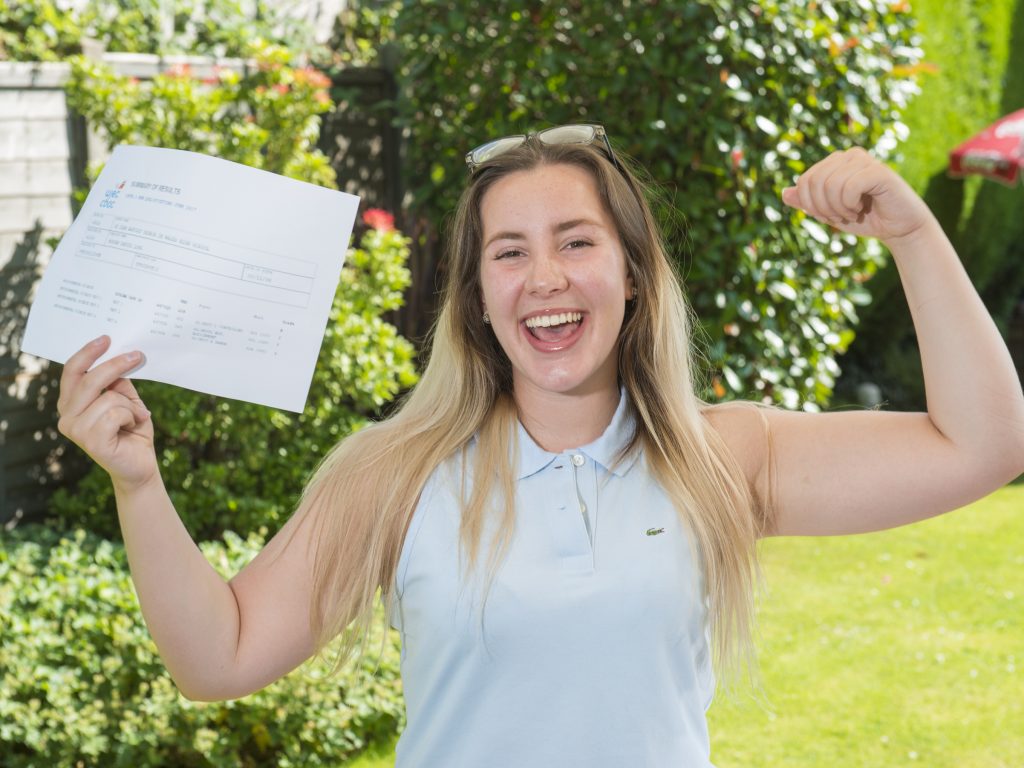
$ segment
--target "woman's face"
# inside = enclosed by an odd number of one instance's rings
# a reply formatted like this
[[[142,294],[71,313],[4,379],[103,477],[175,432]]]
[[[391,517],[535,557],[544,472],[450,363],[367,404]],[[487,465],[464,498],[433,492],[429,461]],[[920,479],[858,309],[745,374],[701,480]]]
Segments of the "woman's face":
[[[518,397],[531,392],[587,394],[599,389],[617,387],[617,348],[627,300],[633,297],[633,280],[628,276],[624,250],[614,223],[601,202],[593,175],[578,166],[557,164],[509,174],[493,184],[482,199],[483,248],[481,265],[482,307],[489,314],[493,331],[512,364],[514,388]]]

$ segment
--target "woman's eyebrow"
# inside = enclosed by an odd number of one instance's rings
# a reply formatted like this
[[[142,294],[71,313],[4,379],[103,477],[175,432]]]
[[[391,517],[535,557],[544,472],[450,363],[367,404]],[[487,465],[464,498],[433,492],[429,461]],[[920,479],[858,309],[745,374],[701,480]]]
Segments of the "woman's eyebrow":
[[[592,226],[600,228],[601,224],[594,220],[586,218],[578,218],[559,223],[552,228],[554,233],[560,233],[579,226],[584,225]]]
[[[486,248],[496,241],[501,240],[524,240],[526,236],[522,233],[510,231],[506,231],[504,232],[499,232],[492,237],[485,243],[484,248]]]
[[[558,223],[552,227],[552,232],[556,234],[572,229],[578,226],[585,225],[601,228],[601,224],[594,220],[587,218],[577,218]],[[526,240],[525,234],[513,231],[505,231],[497,233],[492,237],[487,240],[484,247],[486,248],[496,241],[501,240]]]

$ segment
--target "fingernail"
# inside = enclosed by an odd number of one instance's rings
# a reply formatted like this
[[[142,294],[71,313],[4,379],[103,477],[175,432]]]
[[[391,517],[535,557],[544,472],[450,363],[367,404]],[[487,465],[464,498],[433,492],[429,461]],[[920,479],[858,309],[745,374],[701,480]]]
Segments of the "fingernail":
[[[99,345],[104,342],[108,337],[104,334],[89,342],[90,346],[95,346]]]
[[[124,359],[128,362],[134,362],[138,361],[141,357],[141,353],[137,351],[133,351],[125,354]]]

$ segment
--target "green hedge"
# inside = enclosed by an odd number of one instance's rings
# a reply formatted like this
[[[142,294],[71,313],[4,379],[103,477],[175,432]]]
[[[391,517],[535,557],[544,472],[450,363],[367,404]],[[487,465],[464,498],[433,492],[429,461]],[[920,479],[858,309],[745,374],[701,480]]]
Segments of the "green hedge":
[[[464,152],[490,138],[566,122],[604,123],[617,147],[643,164],[661,187],[670,207],[680,210],[688,223],[686,236],[673,243],[704,331],[714,377],[707,395],[715,400],[747,395],[814,410],[827,403],[839,370],[835,359],[853,339],[858,307],[871,300],[863,284],[882,262],[879,247],[834,233],[781,204],[780,190],[829,151],[861,144],[889,157],[906,129],[897,119],[914,86],[908,75],[921,53],[914,47],[913,21],[903,4],[877,0],[850,2],[775,0],[764,2],[639,0],[631,3],[416,2],[405,0],[395,28],[406,55],[402,72],[404,120],[411,135],[408,145],[410,186],[415,205],[439,227],[465,179]]]
[[[182,54],[219,56],[243,56],[251,41],[258,38],[282,44],[297,50],[310,50],[314,31],[307,21],[282,12],[279,5],[265,0],[90,0],[72,3],[61,0],[0,0],[0,60],[31,61],[57,61],[82,52],[81,41],[83,37],[94,39],[110,51],[157,54]]]
[[[918,19],[926,64],[919,75],[922,93],[909,104],[905,117],[909,132],[899,167],[939,218],[996,322],[1005,330],[1015,304],[1024,294],[1024,187],[1010,189],[978,177],[957,181],[946,176],[949,151],[1005,113],[1024,107],[1024,2],[1020,0],[996,0],[980,4],[965,0],[916,0],[912,6]],[[863,311],[858,337],[841,363],[845,372],[837,395],[852,401],[857,385],[867,380],[879,385],[887,402],[898,408],[924,409],[925,395],[916,338],[895,267],[888,263],[869,284],[876,301]]]
[[[403,721],[396,642],[392,636],[372,644],[366,659],[342,678],[323,680],[324,669],[307,665],[269,687],[242,700],[219,703],[192,703],[178,694],[149,637],[133,591],[123,548],[80,530],[62,536],[42,527],[27,527],[0,536],[0,764],[7,768],[35,768],[42,765],[140,768],[238,766],[336,766],[368,744],[392,738]],[[223,543],[203,544],[204,553],[225,577],[234,573],[258,552],[263,540],[254,535],[245,540],[228,534]]]

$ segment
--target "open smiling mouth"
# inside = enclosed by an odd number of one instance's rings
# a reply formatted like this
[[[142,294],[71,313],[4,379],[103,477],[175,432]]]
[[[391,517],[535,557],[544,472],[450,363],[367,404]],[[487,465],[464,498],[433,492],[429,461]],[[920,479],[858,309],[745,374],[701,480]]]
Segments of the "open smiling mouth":
[[[564,340],[573,334],[579,327],[583,319],[582,313],[576,312],[548,315],[541,315],[528,318],[524,323],[529,333],[535,338],[542,342],[553,343]]]

